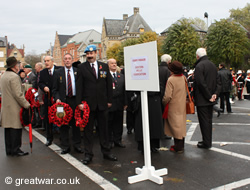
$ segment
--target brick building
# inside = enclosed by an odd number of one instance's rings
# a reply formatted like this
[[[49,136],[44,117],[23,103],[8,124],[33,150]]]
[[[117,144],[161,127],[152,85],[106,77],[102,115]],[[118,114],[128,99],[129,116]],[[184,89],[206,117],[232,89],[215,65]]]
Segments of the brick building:
[[[139,9],[138,7],[134,7],[134,14],[128,17],[128,14],[123,14],[123,19],[103,19],[102,32],[101,44],[102,50],[102,59],[105,60],[107,59],[106,54],[108,48],[113,46],[113,45],[117,43],[119,44],[124,41],[128,39],[135,38],[139,38],[141,34],[148,31],[153,31],[150,27],[139,13]]]

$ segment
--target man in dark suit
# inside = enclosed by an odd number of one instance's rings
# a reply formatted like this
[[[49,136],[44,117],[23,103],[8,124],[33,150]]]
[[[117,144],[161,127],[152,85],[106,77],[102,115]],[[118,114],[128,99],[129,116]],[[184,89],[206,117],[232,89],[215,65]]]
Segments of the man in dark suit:
[[[53,57],[49,56],[45,56],[44,59],[45,66],[46,68],[41,71],[40,74],[40,79],[38,85],[41,90],[45,93],[44,101],[45,115],[45,121],[47,137],[47,141],[45,145],[48,146],[49,146],[52,144],[53,138],[52,128],[52,124],[49,123],[48,116],[48,109],[52,104],[51,100],[52,96],[53,80],[53,76],[56,70],[60,68],[54,65],[54,61]]]
[[[199,48],[196,52],[197,63],[195,63],[194,82],[194,96],[195,104],[197,108],[198,118],[202,135],[202,141],[197,144],[197,148],[203,148],[207,149],[211,148],[212,144],[212,123],[213,105],[217,102],[215,102],[220,92],[220,81],[216,66],[208,59],[206,51],[204,48]]]
[[[53,87],[52,93],[56,103],[61,102],[67,103],[72,108],[73,112],[73,116],[69,124],[69,125],[62,125],[60,128],[60,133],[62,148],[63,148],[61,154],[66,154],[70,152],[69,133],[70,126],[71,126],[72,130],[72,138],[73,144],[75,151],[79,153],[83,153],[82,149],[81,148],[81,137],[80,128],[75,125],[74,113],[76,106],[76,90],[75,85],[77,72],[77,68],[72,67],[73,59],[72,55],[68,53],[66,53],[63,58],[64,66],[56,71],[55,72]]]
[[[114,145],[113,144],[118,147],[125,148],[125,146],[122,142],[123,126],[123,113],[125,109],[126,111],[127,105],[127,101],[125,89],[125,79],[123,74],[117,72],[117,64],[115,59],[108,59],[108,64],[112,78],[113,92],[112,105],[109,109],[108,123],[109,131],[109,140],[111,144],[112,147]]]
[[[77,74],[76,93],[76,102],[80,110],[83,110],[83,106],[82,101],[86,101],[90,107],[90,111],[89,120],[87,125],[84,129],[83,133],[85,150],[85,157],[82,163],[86,165],[92,161],[93,153],[93,142],[94,138],[93,133],[94,120],[97,119],[98,125],[97,129],[98,131],[100,141],[101,149],[104,159],[115,161],[117,160],[116,156],[110,153],[110,148],[108,134],[108,107],[112,107],[112,78],[107,64],[97,61],[96,60],[97,54],[96,50],[96,46],[90,45],[86,47],[85,51],[87,59],[85,63],[79,65]]]

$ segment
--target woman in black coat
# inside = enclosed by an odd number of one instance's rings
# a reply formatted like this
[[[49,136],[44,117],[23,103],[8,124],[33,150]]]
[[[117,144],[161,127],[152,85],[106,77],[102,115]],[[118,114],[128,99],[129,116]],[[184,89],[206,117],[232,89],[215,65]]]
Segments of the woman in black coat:
[[[163,138],[164,134],[163,129],[163,124],[161,106],[161,102],[160,93],[154,92],[148,92],[148,105],[149,121],[150,139],[150,143],[151,151],[154,152],[158,152],[157,148],[161,147],[160,146],[160,139]],[[137,92],[137,104],[138,102],[136,113],[135,111],[136,116],[135,121],[135,139],[138,143],[138,150],[143,152],[143,131],[142,122],[141,101],[141,97],[140,92]]]

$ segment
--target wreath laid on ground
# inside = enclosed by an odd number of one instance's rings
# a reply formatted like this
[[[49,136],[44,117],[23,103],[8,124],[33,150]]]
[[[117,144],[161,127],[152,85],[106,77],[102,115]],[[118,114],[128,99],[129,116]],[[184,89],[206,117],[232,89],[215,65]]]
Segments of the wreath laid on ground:
[[[86,101],[82,101],[83,107],[84,107],[82,112],[78,107],[78,105],[75,110],[75,114],[76,126],[79,127],[83,128],[87,125],[89,117],[90,111],[90,109]]]
[[[49,119],[49,123],[52,123],[58,126],[59,127],[63,125],[68,125],[73,116],[73,111],[71,107],[67,104],[62,102],[60,102],[52,105],[49,109],[48,115]],[[57,112],[57,107],[63,107],[63,112]]]

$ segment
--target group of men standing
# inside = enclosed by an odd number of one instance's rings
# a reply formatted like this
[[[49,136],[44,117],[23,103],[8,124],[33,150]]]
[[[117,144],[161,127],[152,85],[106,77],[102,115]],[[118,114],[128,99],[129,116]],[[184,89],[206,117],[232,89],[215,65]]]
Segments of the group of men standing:
[[[108,60],[108,64],[103,63],[96,60],[97,54],[95,45],[89,45],[85,50],[87,61],[76,68],[72,67],[73,61],[72,55],[68,53],[63,56],[64,67],[59,67],[55,66],[52,56],[45,56],[44,61],[46,68],[40,71],[38,80],[38,86],[44,94],[45,116],[47,139],[46,146],[50,146],[53,141],[52,125],[48,120],[48,108],[52,105],[53,101],[67,103],[74,111],[77,106],[82,112],[84,108],[83,101],[87,102],[90,108],[89,121],[83,132],[84,151],[81,148],[81,135],[79,127],[76,127],[74,117],[70,122],[68,126],[64,125],[60,127],[62,150],[61,154],[65,154],[71,151],[69,136],[69,130],[72,129],[72,141],[74,149],[79,153],[86,153],[82,163],[88,165],[94,156],[93,151],[94,138],[93,131],[96,121],[101,150],[104,159],[116,161],[117,157],[111,153],[112,145],[123,148],[126,146],[122,143],[123,117],[123,112],[127,107],[127,99],[125,91],[125,80],[123,74],[117,72],[117,67],[116,60],[112,59]],[[213,106],[220,91],[220,82],[217,70],[213,63],[209,61],[204,48],[199,48],[196,53],[197,61],[195,65],[194,98],[197,109],[203,140],[196,145],[200,148],[210,148],[212,145],[212,118]],[[27,108],[30,106],[22,94],[17,84],[9,85],[15,81],[20,84],[20,80],[12,73],[17,71],[17,64],[16,60],[8,59],[7,63],[9,74],[1,78],[1,86],[5,88],[17,88],[14,95],[18,94],[18,100],[15,100],[18,105],[14,110],[19,112],[21,106]],[[5,133],[6,145],[6,154],[19,155],[19,156],[28,154],[20,151],[20,142],[14,148],[8,148],[12,138],[7,129]],[[8,103],[8,92],[3,92],[2,99],[3,105],[2,114],[6,114],[5,108]],[[12,120],[7,117],[2,121],[2,125],[6,128],[12,128],[13,124],[8,122]],[[160,81],[166,80],[170,74],[167,70],[167,76],[164,76]],[[166,82],[162,83],[160,88],[164,88]],[[21,128],[20,121],[17,127]],[[17,117],[16,120],[21,121]],[[13,79],[13,82],[8,81]]]

